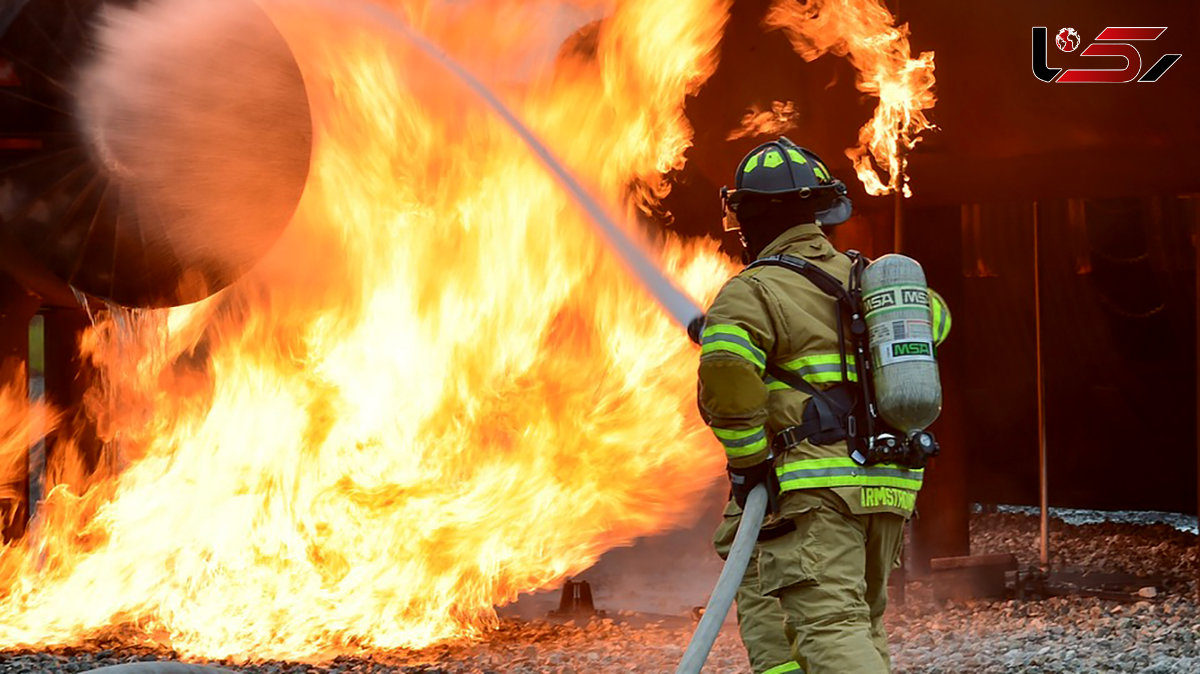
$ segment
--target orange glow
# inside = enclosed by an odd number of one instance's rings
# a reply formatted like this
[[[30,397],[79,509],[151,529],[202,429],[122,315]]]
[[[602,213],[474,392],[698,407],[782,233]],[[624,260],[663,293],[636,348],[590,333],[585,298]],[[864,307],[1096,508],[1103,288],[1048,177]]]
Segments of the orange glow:
[[[895,19],[879,0],[775,0],[765,20],[766,26],[784,30],[797,53],[809,62],[826,53],[846,57],[858,72],[856,88],[879,99],[874,115],[860,130],[858,145],[846,151],[868,193],[877,196],[902,189],[904,196],[911,196],[905,173],[905,153],[915,147],[924,131],[935,128],[924,113],[935,104],[934,52],[923,52],[912,58],[907,24],[895,26]]]
[[[43,403],[31,403],[25,385],[24,368],[5,367],[5,376],[0,379],[0,476],[4,476],[0,483],[0,530],[7,530],[17,516],[20,503],[25,500],[25,480],[27,452],[30,445],[46,434],[54,430],[61,418],[61,413]]]
[[[798,115],[793,101],[782,102],[777,100],[772,102],[770,110],[761,110],[757,104],[751,106],[743,116],[739,128],[734,130],[727,136],[727,140],[733,140],[763,135],[778,136],[783,134],[796,127],[796,119]]]
[[[267,4],[302,66],[315,118],[314,162],[304,197],[288,233],[246,279],[202,303],[168,311],[108,311],[85,335],[81,349],[99,373],[85,405],[106,445],[96,473],[64,463],[27,539],[0,552],[0,646],[76,643],[100,635],[163,645],[189,657],[328,659],[340,653],[428,644],[482,634],[497,622],[493,608],[588,568],[604,550],[690,522],[699,496],[721,473],[724,460],[694,411],[696,349],[609,254],[550,178],[506,127],[421,56],[367,26],[324,13]],[[666,193],[665,172],[681,166],[692,135],[682,113],[684,98],[711,74],[729,0],[419,2],[393,3],[415,25],[489,82],[601,197],[633,213]],[[708,299],[735,268],[710,241],[684,244],[666,237],[655,251],[667,273],[698,300]],[[572,30],[602,16],[592,51],[556,52]]]

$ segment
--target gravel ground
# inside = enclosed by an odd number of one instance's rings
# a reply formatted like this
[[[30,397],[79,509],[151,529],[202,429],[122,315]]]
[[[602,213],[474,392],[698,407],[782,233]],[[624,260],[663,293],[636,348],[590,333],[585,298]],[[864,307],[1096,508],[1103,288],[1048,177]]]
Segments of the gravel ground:
[[[1025,674],[1068,672],[1129,672],[1145,674],[1193,674],[1200,671],[1200,610],[1195,601],[1197,565],[1196,536],[1154,517],[1160,523],[1141,525],[1122,522],[1099,522],[1075,525],[1053,518],[1049,521],[1050,570],[1085,570],[1091,572],[1120,573],[1156,578],[1159,593],[1153,601],[1123,602],[1076,596],[1054,597],[1038,601],[983,601],[937,604],[918,586],[907,606],[893,607],[888,616],[895,672],[904,674],[995,673],[1019,671]],[[1014,553],[1025,570],[1038,562],[1038,519],[1033,515],[1010,511],[972,516],[971,543],[973,554]]]
[[[1153,603],[1125,604],[1083,597],[1056,597],[1036,602],[972,602],[944,607],[930,613],[905,609],[894,612],[889,621],[895,673],[948,674],[966,672],[993,674],[1012,672],[1031,674],[1102,672],[1130,672],[1148,674],[1193,674],[1200,671],[1200,615],[1194,603],[1175,598]]]
[[[1049,512],[1050,516],[1071,525],[1078,525],[1098,523],[1121,523],[1147,525],[1152,524],[1167,524],[1178,530],[1195,534],[1197,530],[1197,519],[1195,515],[1158,511],[1106,511],[1086,509],[1050,507]],[[1034,506],[1021,506],[999,505],[989,508],[990,512],[1023,514],[1037,517],[1040,508]],[[981,513],[986,510],[979,504],[972,504],[972,513]]]
[[[1081,569],[1091,571],[1128,573],[1141,576],[1161,576],[1165,581],[1165,589],[1181,595],[1194,594],[1196,578],[1200,571],[1197,555],[1197,537],[1167,524],[1137,525],[1111,522],[1074,525],[1052,518],[1049,523],[1050,568]],[[1035,565],[1038,560],[1038,520],[1034,516],[1009,513],[974,515],[971,521],[971,545],[973,554],[1013,553],[1024,566]]]
[[[212,663],[238,671],[257,674],[394,673],[455,674],[501,672],[515,674],[553,673],[564,674],[647,672],[674,672],[695,624],[682,618],[670,618],[656,624],[625,624],[619,618],[594,620],[581,625],[507,619],[484,643],[439,646],[419,652],[393,652],[372,654],[369,658],[342,657],[318,666],[294,663],[271,662],[242,666],[226,662]],[[155,660],[166,655],[128,649],[105,650],[73,649],[50,652],[0,654],[0,673],[57,672],[79,672],[98,667],[140,660]],[[748,660],[734,629],[727,629],[719,638],[705,671],[723,674],[748,672]]]
[[[1197,565],[1196,536],[1164,524],[1095,523],[1078,526],[1051,520],[1052,567],[1158,576],[1160,592],[1152,601],[1122,602],[1075,596],[1026,601],[934,602],[928,587],[917,581],[909,585],[908,602],[892,607],[888,615],[895,674],[1111,672],[1150,674],[1189,674],[1200,672],[1200,611],[1194,599]],[[657,621],[644,616],[619,614],[581,624],[510,618],[484,642],[445,645],[416,652],[375,653],[368,657],[343,657],[317,665],[275,662],[249,664],[215,663],[240,671],[267,674],[382,673],[563,673],[672,672],[694,627],[687,618],[667,617]],[[0,652],[0,672],[79,672],[123,662],[171,658],[172,654],[136,648],[106,648],[100,644],[74,649]],[[979,553],[1013,552],[1025,566],[1037,562],[1037,518],[1020,513],[1004,512],[972,516],[972,552]],[[720,636],[705,672],[739,674],[749,671],[735,629],[729,628]]]

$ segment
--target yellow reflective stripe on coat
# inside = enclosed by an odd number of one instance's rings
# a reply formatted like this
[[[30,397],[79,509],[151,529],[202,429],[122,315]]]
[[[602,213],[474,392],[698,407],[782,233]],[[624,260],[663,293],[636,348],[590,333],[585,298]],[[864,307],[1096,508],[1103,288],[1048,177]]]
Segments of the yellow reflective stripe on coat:
[[[790,390],[791,388],[788,384],[768,375],[764,380],[768,390],[769,391]]]
[[[748,332],[738,326],[726,324],[706,326],[702,334],[701,341],[701,356],[717,352],[727,352],[738,356],[752,363],[759,370],[764,369],[766,362],[766,355],[764,351],[755,345]]]
[[[767,443],[765,428],[761,425],[750,429],[727,429],[715,427],[710,427],[714,434],[725,448],[727,456],[731,458],[739,458],[752,455],[766,449]]]
[[[952,321],[950,311],[943,297],[931,288],[928,289],[931,309],[933,338],[935,345],[940,345],[946,338],[950,332]]]
[[[761,674],[784,674],[790,672],[801,672],[802,670],[800,665],[796,661],[791,661],[766,670]]]
[[[861,466],[848,457],[833,457],[795,461],[775,467],[782,491],[791,490],[830,487],[860,486],[869,487],[892,487],[916,491],[922,487],[924,470],[904,468],[895,464],[879,464],[871,466]]]
[[[838,382],[842,381],[841,355],[837,353],[831,354],[817,354],[801,357],[784,363],[783,368],[798,375],[811,384],[818,384]],[[846,357],[847,369],[847,377],[849,381],[857,381],[857,374],[854,356],[848,353]],[[768,378],[768,390],[780,390],[788,387],[784,383],[772,378]]]

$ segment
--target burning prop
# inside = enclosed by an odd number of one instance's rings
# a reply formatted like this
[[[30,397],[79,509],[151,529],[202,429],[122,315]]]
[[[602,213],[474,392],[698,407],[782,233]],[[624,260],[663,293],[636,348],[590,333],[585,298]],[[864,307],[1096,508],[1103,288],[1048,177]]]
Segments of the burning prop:
[[[23,368],[4,367],[0,377],[0,476],[6,478],[0,484],[0,530],[7,532],[15,519],[22,514],[20,505],[25,497],[25,464],[30,444],[54,430],[61,418],[61,413],[42,403],[30,403],[25,385],[25,374]]]
[[[204,302],[167,311],[110,310],[86,336],[82,348],[101,376],[88,402],[106,449],[125,470],[50,493],[30,537],[0,555],[0,643],[78,642],[113,626],[188,655],[215,657],[330,657],[343,651],[422,645],[481,632],[495,624],[493,606],[587,568],[605,550],[683,522],[721,465],[692,409],[693,361],[688,340],[614,260],[540,165],[497,118],[418,54],[363,23],[329,12],[275,4],[266,6],[302,67],[314,123],[313,161],[306,190],[288,233],[241,283]],[[663,186],[662,172],[678,164],[691,136],[681,112],[683,98],[712,71],[726,3],[626,2],[607,8],[593,59],[553,61],[563,27],[521,3],[479,2],[465,8],[400,6],[416,27],[479,73],[605,200],[632,208],[653,195],[631,185]],[[714,290],[731,268],[712,245],[667,241],[657,254],[661,266],[699,298]],[[209,0],[162,0],[153,7],[200,13],[222,6]],[[529,21],[545,21],[545,41],[527,39]],[[585,3],[565,10],[596,12]]]

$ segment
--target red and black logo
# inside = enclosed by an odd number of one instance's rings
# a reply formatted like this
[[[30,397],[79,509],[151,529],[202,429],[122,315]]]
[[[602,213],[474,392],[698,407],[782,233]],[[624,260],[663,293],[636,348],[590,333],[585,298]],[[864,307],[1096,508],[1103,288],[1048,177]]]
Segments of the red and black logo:
[[[1166,31],[1167,27],[1106,27],[1079,55],[1085,57],[1121,57],[1127,62],[1124,68],[1110,69],[1072,69],[1052,68],[1048,66],[1048,32],[1045,26],[1032,28],[1032,67],[1035,77],[1046,83],[1106,83],[1155,82],[1180,58],[1182,54],[1164,54],[1142,75],[1142,53],[1130,42],[1147,42],[1156,40]],[[1064,27],[1055,34],[1055,45],[1063,52],[1073,52],[1079,47],[1081,40],[1077,31],[1073,28]]]

